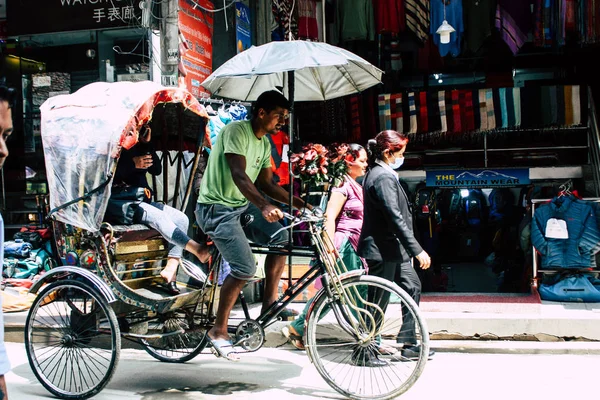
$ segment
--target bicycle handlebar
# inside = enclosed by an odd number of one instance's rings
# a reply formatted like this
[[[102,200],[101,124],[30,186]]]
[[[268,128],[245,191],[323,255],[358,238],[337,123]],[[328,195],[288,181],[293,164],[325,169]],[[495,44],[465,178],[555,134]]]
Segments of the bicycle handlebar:
[[[311,210],[304,208],[301,210],[301,214],[299,216],[295,216],[289,213],[282,211],[284,218],[285,218],[291,221],[310,222],[321,222],[324,218],[324,213],[320,208],[316,207]]]

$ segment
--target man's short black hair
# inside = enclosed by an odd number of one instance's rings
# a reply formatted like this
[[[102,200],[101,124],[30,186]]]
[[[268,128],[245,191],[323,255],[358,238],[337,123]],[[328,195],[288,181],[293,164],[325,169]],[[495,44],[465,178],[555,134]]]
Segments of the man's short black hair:
[[[258,97],[253,106],[253,115],[254,117],[258,115],[258,111],[262,108],[268,113],[278,107],[288,110],[290,109],[290,102],[283,94],[276,90],[272,90],[264,92]]]
[[[7,101],[8,103],[9,108],[11,108],[15,106],[16,98],[16,91],[12,88],[8,87],[6,84],[6,80],[4,77],[0,77],[0,101]]]

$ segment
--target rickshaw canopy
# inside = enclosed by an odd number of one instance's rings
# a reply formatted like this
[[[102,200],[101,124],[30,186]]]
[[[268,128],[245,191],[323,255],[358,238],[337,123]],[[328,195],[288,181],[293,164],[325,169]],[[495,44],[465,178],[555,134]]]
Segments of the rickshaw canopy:
[[[52,97],[41,105],[41,132],[50,197],[51,210],[57,209],[52,216],[57,220],[93,232],[99,231],[111,191],[111,184],[107,182],[114,170],[121,148],[129,149],[138,142],[138,129],[151,120],[154,108],[160,103],[179,103],[187,110],[203,118],[209,118],[204,108],[191,93],[181,88],[167,88],[150,81],[137,82],[92,83],[71,94]],[[65,207],[64,204],[81,199]]]

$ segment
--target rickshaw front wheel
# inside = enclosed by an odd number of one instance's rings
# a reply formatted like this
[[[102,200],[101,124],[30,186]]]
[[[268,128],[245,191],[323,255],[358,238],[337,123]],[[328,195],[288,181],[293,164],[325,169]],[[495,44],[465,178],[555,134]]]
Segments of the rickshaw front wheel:
[[[52,283],[42,289],[34,301],[27,317],[25,329],[25,346],[30,366],[40,383],[50,392],[58,397],[68,399],[86,399],[99,393],[110,381],[118,363],[121,345],[119,326],[114,312],[107,302],[91,284],[74,280],[65,280]]]

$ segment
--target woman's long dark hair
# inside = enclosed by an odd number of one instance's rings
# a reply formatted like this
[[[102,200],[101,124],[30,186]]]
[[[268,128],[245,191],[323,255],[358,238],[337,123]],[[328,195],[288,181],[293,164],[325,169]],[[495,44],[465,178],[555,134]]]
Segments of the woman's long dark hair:
[[[383,160],[383,151],[388,150],[394,152],[401,150],[407,145],[409,140],[406,134],[391,130],[386,130],[381,132],[373,139],[369,139],[367,146],[367,151],[369,162],[369,166],[373,165],[377,159]]]

